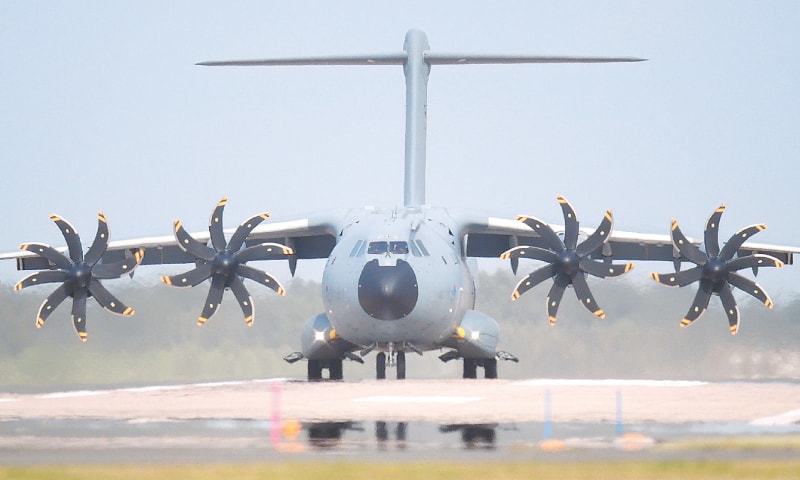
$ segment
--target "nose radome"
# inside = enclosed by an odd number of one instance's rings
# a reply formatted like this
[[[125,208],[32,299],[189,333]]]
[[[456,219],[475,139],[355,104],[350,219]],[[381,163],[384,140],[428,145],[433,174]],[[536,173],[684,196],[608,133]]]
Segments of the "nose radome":
[[[363,310],[372,317],[382,320],[396,320],[404,317],[413,311],[418,299],[418,289],[416,275],[408,262],[398,259],[395,266],[381,266],[377,259],[368,262],[364,267],[359,278],[358,294],[359,302]]]

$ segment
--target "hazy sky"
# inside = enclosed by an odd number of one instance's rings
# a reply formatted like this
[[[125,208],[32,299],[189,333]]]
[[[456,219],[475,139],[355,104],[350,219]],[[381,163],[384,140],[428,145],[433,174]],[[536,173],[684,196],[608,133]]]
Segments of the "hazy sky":
[[[742,226],[762,222],[770,226],[755,241],[800,246],[797,165],[800,155],[800,58],[800,3],[791,1],[581,2],[370,2],[203,2],[199,1],[61,2],[0,0],[0,149],[4,228],[0,229],[0,252],[14,251],[23,240],[64,244],[48,213],[58,213],[76,225],[88,246],[95,231],[97,210],[105,211],[113,240],[171,234],[171,221],[179,217],[190,231],[205,230],[211,209],[223,195],[229,196],[225,226],[232,227],[251,214],[271,210],[276,221],[331,207],[403,205],[404,85],[401,67],[204,68],[193,64],[205,60],[401,51],[406,30],[418,27],[427,33],[432,50],[464,52],[636,56],[650,59],[635,65],[434,66],[429,83],[427,201],[433,205],[472,207],[496,216],[532,215],[560,223],[556,194],[564,194],[575,206],[585,226],[597,225],[607,207],[614,209],[617,230],[667,234],[672,217],[677,217],[688,236],[700,236],[708,215],[723,201],[728,205],[720,230],[725,238]],[[766,288],[800,289],[800,266],[758,277]],[[0,278],[18,278],[11,261],[0,265]],[[667,264],[645,266],[633,273],[643,279],[650,270],[670,270]]]

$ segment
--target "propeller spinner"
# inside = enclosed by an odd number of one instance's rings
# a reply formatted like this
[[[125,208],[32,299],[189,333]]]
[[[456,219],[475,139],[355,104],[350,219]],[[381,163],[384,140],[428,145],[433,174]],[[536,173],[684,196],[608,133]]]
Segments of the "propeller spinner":
[[[256,226],[269,217],[269,213],[262,213],[249,218],[237,228],[228,242],[223,231],[223,213],[228,197],[223,197],[212,213],[209,222],[209,230],[212,248],[197,240],[187,233],[179,220],[175,220],[174,225],[175,236],[179,247],[197,260],[197,267],[185,273],[171,276],[164,276],[160,279],[168,285],[179,287],[193,287],[210,278],[211,286],[203,309],[198,319],[198,325],[202,325],[216,313],[221,302],[225,289],[231,289],[243,312],[248,326],[252,325],[254,318],[254,307],[252,298],[241,277],[247,278],[266,286],[281,295],[285,295],[285,290],[272,275],[244,264],[251,260],[266,260],[284,258],[294,253],[291,248],[277,243],[265,243],[243,248],[246,238]]]
[[[698,291],[688,312],[681,322],[681,327],[686,327],[699,318],[705,311],[713,294],[719,295],[729,321],[731,335],[737,335],[740,319],[740,313],[732,291],[732,287],[738,288],[762,302],[768,308],[773,308],[773,303],[765,291],[755,282],[735,272],[748,268],[771,267],[784,267],[782,262],[768,255],[756,254],[733,258],[737,251],[748,238],[766,228],[764,224],[751,225],[736,232],[720,250],[719,240],[719,222],[726,205],[722,204],[712,214],[707,221],[704,236],[705,252],[688,240],[679,228],[677,220],[673,219],[671,229],[671,238],[674,246],[683,258],[696,265],[692,269],[666,274],[650,273],[651,278],[664,285],[675,287],[681,287],[698,282]]]
[[[591,259],[592,254],[600,249],[610,236],[613,226],[612,212],[608,210],[598,228],[585,240],[578,245],[579,229],[579,222],[573,208],[565,198],[559,195],[557,198],[563,213],[565,224],[564,241],[546,223],[533,217],[517,216],[518,220],[523,222],[541,237],[547,248],[532,246],[518,246],[508,250],[500,256],[504,259],[529,258],[546,262],[546,265],[529,274],[518,283],[512,295],[512,300],[516,300],[527,291],[548,279],[554,279],[547,297],[547,310],[550,324],[554,326],[560,303],[567,286],[572,285],[578,298],[583,306],[600,318],[605,318],[605,313],[597,304],[586,281],[586,274],[602,278],[617,277],[633,269],[633,263],[617,264]]]
[[[28,243],[20,245],[20,249],[32,252],[46,259],[53,265],[54,269],[36,272],[22,279],[13,289],[18,290],[34,285],[50,283],[61,283],[42,304],[37,314],[36,327],[41,328],[51,313],[68,297],[72,297],[72,319],[77,333],[82,341],[87,341],[86,324],[86,298],[93,297],[104,308],[113,313],[126,316],[134,315],[134,309],[121,302],[101,284],[99,280],[117,278],[131,274],[144,258],[144,249],[132,249],[133,254],[120,261],[111,263],[98,263],[108,247],[109,230],[105,216],[99,211],[98,218],[98,229],[93,243],[84,255],[79,235],[71,224],[59,216],[54,214],[50,216],[62,232],[68,247],[68,257],[64,255],[52,247],[41,243]]]

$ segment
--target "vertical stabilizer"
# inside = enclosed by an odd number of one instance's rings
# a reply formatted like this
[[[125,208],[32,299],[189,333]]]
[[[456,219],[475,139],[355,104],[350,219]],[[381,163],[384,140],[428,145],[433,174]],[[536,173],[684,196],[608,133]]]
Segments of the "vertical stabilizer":
[[[405,37],[404,49],[407,53],[407,59],[404,68],[406,83],[406,115],[404,201],[405,206],[425,205],[426,136],[427,110],[427,84],[431,66],[425,62],[425,52],[430,48],[425,34],[418,30],[410,30]]]

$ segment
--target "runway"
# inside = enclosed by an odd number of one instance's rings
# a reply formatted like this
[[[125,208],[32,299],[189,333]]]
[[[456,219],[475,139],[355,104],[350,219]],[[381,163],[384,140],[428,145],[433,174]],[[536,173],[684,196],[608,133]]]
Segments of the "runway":
[[[756,449],[756,454],[797,456],[800,431],[800,383],[711,383],[692,381],[535,379],[529,380],[421,380],[306,383],[282,378],[249,381],[89,390],[71,390],[32,394],[0,393],[0,464],[91,463],[101,461],[148,462],[267,461],[285,459],[286,455],[357,457],[381,452],[380,458],[439,459],[441,454],[472,459],[476,448],[493,452],[481,455],[488,460],[534,458],[549,455],[546,445],[580,459],[628,454],[633,449],[651,456],[694,455],[691,450],[664,450],[660,445],[702,438],[756,438],[778,440],[776,448]]]

